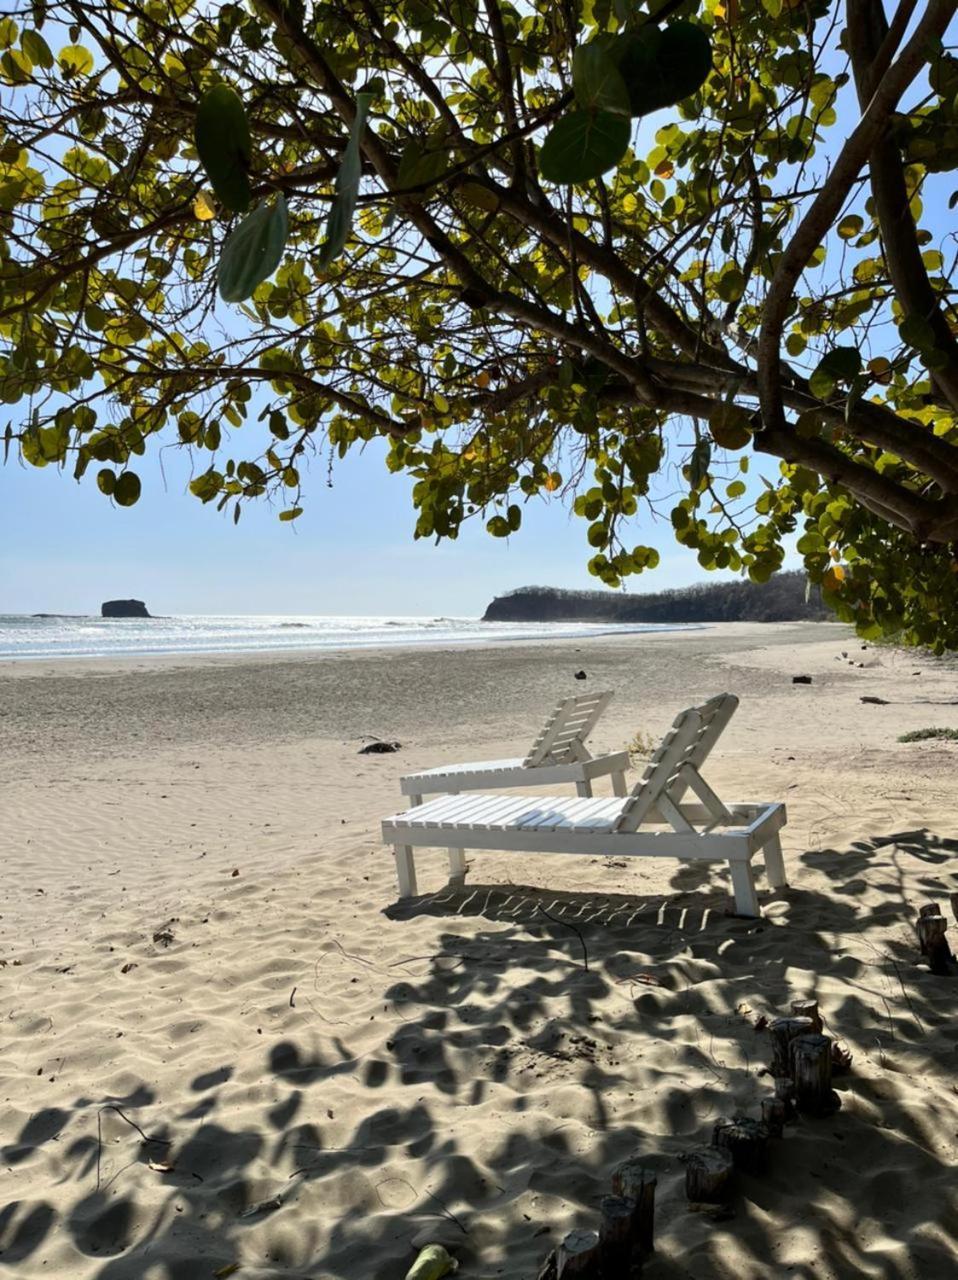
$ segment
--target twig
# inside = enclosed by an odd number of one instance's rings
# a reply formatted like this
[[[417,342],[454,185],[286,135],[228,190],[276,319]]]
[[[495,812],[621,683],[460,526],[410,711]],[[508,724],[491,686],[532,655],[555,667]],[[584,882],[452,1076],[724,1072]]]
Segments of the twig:
[[[147,1134],[118,1107],[114,1104],[107,1104],[97,1112],[97,1130],[96,1190],[100,1190],[101,1180],[102,1126],[102,1115],[107,1109],[115,1112],[129,1125],[137,1131],[145,1142],[168,1147],[172,1145],[172,1140],[153,1137]]]
[[[295,985],[292,989],[289,999],[289,1008],[295,1008],[294,999],[297,988]]]
[[[545,908],[538,904],[536,909],[552,921],[573,931],[578,937],[582,946],[584,970],[588,973],[589,967],[588,954],[586,944],[583,936],[580,930],[574,925],[550,914]]]

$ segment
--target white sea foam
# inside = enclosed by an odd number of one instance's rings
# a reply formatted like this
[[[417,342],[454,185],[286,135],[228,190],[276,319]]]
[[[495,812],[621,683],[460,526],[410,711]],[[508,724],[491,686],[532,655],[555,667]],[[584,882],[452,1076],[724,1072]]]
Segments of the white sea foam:
[[[483,623],[474,618],[257,615],[225,616],[183,616],[143,619],[105,619],[97,617],[35,617],[23,615],[0,615],[0,659],[101,657],[170,654],[324,650],[395,646],[436,646],[545,639],[573,639],[606,634],[670,630],[679,628],[642,625],[563,623]]]

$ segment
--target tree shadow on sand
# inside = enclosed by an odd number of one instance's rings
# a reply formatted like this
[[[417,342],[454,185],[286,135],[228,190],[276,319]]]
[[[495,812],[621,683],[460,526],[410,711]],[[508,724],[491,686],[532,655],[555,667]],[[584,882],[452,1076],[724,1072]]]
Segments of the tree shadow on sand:
[[[43,1259],[71,1255],[97,1280],[206,1280],[235,1263],[239,1280],[393,1280],[409,1266],[415,1239],[445,1238],[462,1260],[462,1275],[531,1280],[557,1234],[573,1225],[593,1225],[614,1164],[638,1151],[658,1173],[656,1255],[645,1267],[648,1280],[696,1277],[946,1276],[958,1250],[958,1210],[948,1145],[957,1127],[951,1082],[958,1042],[952,1016],[958,978],[935,978],[918,965],[904,883],[940,895],[958,844],[914,831],[803,855],[803,862],[832,883],[829,896],[798,889],[766,901],[767,917],[753,922],[728,916],[724,889],[701,867],[682,868],[672,897],[550,891],[515,885],[449,889],[390,909],[388,915],[410,922],[410,947],[419,946],[416,921],[444,922],[428,951],[375,971],[373,995],[387,1013],[361,1056],[349,1049],[349,1032],[264,1038],[254,1064],[213,1062],[170,1097],[144,1083],[122,1097],[77,1097],[72,1106],[36,1112],[3,1147],[12,1171],[45,1159],[62,1185],[49,1200],[15,1200],[0,1209],[0,1269],[24,1277],[56,1273]],[[787,1011],[789,999],[819,991],[831,1030],[854,1046],[854,1071],[839,1081],[843,1110],[826,1121],[799,1121],[774,1148],[768,1177],[742,1180],[733,1219],[718,1223],[687,1211],[680,1154],[707,1138],[718,1115],[756,1110],[769,1091],[767,1039],[755,1015]],[[333,1091],[348,1086],[364,1100],[347,1134],[334,1118]],[[874,909],[859,901],[865,884],[886,894]],[[376,1094],[388,1082],[391,1106]]]

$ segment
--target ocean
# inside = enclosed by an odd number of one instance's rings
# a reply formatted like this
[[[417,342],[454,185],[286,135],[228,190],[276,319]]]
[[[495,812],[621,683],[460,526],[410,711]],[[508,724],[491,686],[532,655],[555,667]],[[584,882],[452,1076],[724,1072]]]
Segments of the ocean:
[[[192,615],[144,619],[105,619],[98,617],[37,617],[25,615],[0,615],[0,659],[39,659],[184,654],[337,650],[397,646],[432,646],[554,639],[572,640],[600,635],[665,631],[689,628],[672,626],[572,623],[484,623],[474,618],[267,615],[207,616]]]

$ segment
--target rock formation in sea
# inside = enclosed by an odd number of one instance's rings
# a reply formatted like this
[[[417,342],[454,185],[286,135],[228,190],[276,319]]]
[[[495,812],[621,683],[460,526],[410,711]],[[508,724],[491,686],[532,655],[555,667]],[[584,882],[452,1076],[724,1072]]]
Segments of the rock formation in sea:
[[[134,599],[127,599],[123,600],[115,600],[104,602],[101,606],[101,615],[105,618],[147,618],[151,617],[143,601]]]

